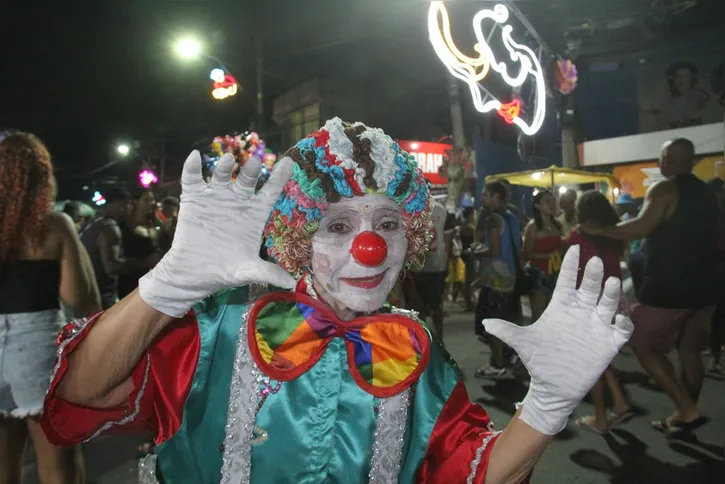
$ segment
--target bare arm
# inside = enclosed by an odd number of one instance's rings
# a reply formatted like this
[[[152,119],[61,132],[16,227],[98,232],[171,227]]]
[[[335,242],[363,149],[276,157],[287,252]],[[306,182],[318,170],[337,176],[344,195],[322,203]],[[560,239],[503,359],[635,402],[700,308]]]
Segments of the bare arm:
[[[146,259],[133,259],[122,257],[122,242],[120,228],[116,225],[109,225],[104,228],[99,235],[98,240],[100,256],[104,271],[108,274],[123,274],[152,268],[153,264],[149,264]]]
[[[100,317],[83,341],[68,357],[69,367],[56,392],[59,397],[74,404],[96,408],[110,408],[125,404],[133,387],[130,377],[131,373],[146,349],[166,326],[175,320],[157,311],[146,304],[136,290],[104,313]]]
[[[619,223],[616,227],[602,230],[601,235],[619,240],[628,241],[646,238],[652,234],[656,228],[664,222],[671,214],[675,206],[677,195],[676,187],[672,181],[668,180],[664,180],[653,185],[648,189],[642,209],[638,216],[630,220]]]
[[[88,255],[79,239],[72,221],[66,214],[54,213],[51,217],[51,222],[59,234],[62,246],[60,259],[61,265],[61,277],[59,291],[60,299],[66,304],[72,307],[77,308],[88,314],[101,309],[100,296]]]
[[[523,481],[530,473],[534,466],[551,442],[553,437],[541,433],[535,430],[519,418],[520,409],[514,416],[507,427],[497,439],[491,452],[489,464],[485,478],[485,484],[517,484]]]
[[[521,260],[533,260],[537,259],[548,260],[551,254],[549,253],[537,253],[532,251],[536,240],[537,230],[536,224],[532,222],[527,225],[524,233],[523,248],[521,256]]]

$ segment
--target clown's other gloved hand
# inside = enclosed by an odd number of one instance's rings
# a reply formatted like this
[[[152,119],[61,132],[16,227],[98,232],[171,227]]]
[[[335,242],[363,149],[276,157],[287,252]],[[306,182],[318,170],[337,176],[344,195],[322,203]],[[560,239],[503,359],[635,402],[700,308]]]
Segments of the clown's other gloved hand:
[[[254,282],[267,283],[286,288],[294,287],[295,280],[281,267],[262,260],[259,256],[263,228],[279,195],[292,173],[292,162],[289,158],[281,160],[262,189],[254,194],[262,163],[256,158],[250,158],[243,166],[235,182],[230,181],[235,161],[231,154],[225,154],[217,163],[211,181],[207,184],[202,177],[202,161],[198,151],[193,151],[183,166],[180,210],[172,247],[155,268],[139,281],[140,295],[147,304],[159,311],[173,317],[181,317],[195,304],[207,296],[223,288],[247,285]]]
[[[543,434],[554,435],[565,427],[569,416],[598,379],[632,334],[633,326],[629,319],[621,315],[615,316],[620,298],[620,281],[612,277],[607,280],[599,303],[603,273],[602,261],[598,258],[591,259],[587,264],[580,289],[576,289],[580,251],[578,246],[573,246],[566,254],[551,302],[539,320],[529,327],[522,327],[500,320],[484,320],[483,324],[487,332],[497,337],[515,350],[531,375],[530,388],[524,400],[520,418],[530,426]]]

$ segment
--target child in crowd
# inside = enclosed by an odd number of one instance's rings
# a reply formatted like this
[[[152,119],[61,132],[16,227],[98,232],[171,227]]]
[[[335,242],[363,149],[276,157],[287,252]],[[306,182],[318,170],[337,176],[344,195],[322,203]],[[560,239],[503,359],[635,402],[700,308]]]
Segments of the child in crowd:
[[[610,366],[592,389],[591,395],[596,415],[579,418],[576,422],[577,426],[603,435],[607,434],[611,426],[620,424],[632,418],[634,414],[620,383],[613,370]],[[580,266],[577,288],[581,283],[585,266],[591,258],[598,257],[602,260],[604,269],[602,284],[610,277],[621,278],[620,262],[624,257],[625,247],[623,242],[599,236],[590,235],[579,229],[571,231],[568,242],[570,246],[580,245]],[[589,191],[582,194],[577,203],[577,218],[580,224],[599,228],[617,225],[619,219],[618,215],[603,193],[596,191]],[[607,415],[604,397],[605,382],[612,395],[613,411]],[[626,301],[622,298],[620,302],[620,312],[627,312]]]

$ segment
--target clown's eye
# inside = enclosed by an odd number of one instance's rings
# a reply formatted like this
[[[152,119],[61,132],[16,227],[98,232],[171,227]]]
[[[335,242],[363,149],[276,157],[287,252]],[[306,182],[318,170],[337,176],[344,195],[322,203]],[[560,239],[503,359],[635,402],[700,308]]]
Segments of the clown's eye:
[[[341,222],[335,222],[330,224],[327,228],[328,232],[338,234],[345,234],[345,233],[349,232],[349,227],[345,224]]]
[[[385,221],[380,224],[379,225],[379,230],[388,231],[394,231],[398,229],[399,225],[397,221],[389,220],[391,221]]]

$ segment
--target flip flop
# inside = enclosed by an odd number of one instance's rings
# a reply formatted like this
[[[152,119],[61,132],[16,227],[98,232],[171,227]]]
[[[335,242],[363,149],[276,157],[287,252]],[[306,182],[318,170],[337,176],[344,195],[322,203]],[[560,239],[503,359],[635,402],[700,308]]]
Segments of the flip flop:
[[[679,423],[679,424],[670,426],[670,428],[664,432],[666,437],[670,439],[676,439],[684,437],[693,433],[697,429],[701,427],[711,420],[705,416],[701,416],[691,421]]]
[[[633,418],[637,415],[633,409],[629,408],[623,412],[617,413],[613,411],[609,413],[610,421],[610,426],[617,426],[627,422]]]
[[[675,425],[671,425],[668,421],[669,416],[659,420],[652,421],[650,424],[653,429],[659,432],[663,433],[667,433],[668,429],[675,428]]]
[[[580,417],[575,421],[575,425],[581,429],[591,432],[595,433],[602,436],[609,435],[610,431],[601,429],[595,426],[587,420],[590,417]]]

